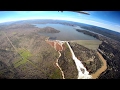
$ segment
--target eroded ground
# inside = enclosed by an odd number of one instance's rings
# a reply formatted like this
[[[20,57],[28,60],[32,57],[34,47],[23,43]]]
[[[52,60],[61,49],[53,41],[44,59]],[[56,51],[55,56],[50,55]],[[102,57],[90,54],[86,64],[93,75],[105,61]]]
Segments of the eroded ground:
[[[59,68],[61,71],[61,73],[63,77],[63,79],[77,79],[78,72],[74,61],[72,58],[71,52],[70,51],[66,43],[58,40],[46,40],[48,44],[49,43],[56,51],[58,51],[60,55],[60,57],[59,57],[57,62],[59,62],[57,64]]]
[[[59,53],[53,48],[45,41],[46,37],[42,36],[41,36],[35,31],[33,30],[37,29],[32,27],[27,27],[17,28],[18,26],[13,28],[11,27],[8,29],[3,30],[5,29],[0,30],[1,35],[0,36],[0,78],[18,78],[23,79],[21,78],[28,79],[28,78],[32,79],[36,78],[41,79],[62,79],[62,77],[61,73],[59,69],[55,64],[56,63],[56,59],[58,59]]]
[[[41,29],[34,27],[33,26],[28,24],[21,25],[17,24],[19,25],[12,24],[14,25],[9,26],[5,28],[0,29],[0,78],[9,78],[16,79],[14,78],[25,79],[72,79],[77,79],[77,75],[78,75],[77,69],[75,63],[72,58],[71,53],[66,43],[62,43],[56,40],[57,41],[46,41],[47,37],[43,36],[37,33],[41,30]],[[80,41],[82,42],[73,43],[75,42],[70,42],[70,44],[77,58],[82,61],[82,62],[86,68],[90,73],[91,74],[93,74],[94,78],[97,78],[99,73],[98,71],[103,64],[99,57],[99,56],[95,50],[92,50],[98,48],[98,46],[97,46],[100,42],[95,43],[95,44],[93,47],[92,45],[86,46],[85,47],[79,44],[83,44],[86,45],[86,43],[82,43],[85,41]],[[58,33],[59,31],[49,27],[45,28],[45,31],[43,27],[42,32],[46,31],[47,28],[49,28],[49,33]]]

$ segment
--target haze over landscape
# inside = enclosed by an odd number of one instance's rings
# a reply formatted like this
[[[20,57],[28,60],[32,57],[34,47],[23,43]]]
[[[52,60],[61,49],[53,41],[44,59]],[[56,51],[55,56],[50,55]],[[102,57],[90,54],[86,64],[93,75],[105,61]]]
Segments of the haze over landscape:
[[[116,79],[120,78],[120,55],[120,49],[119,51],[120,45],[120,11],[84,11],[90,14],[86,15],[82,13],[67,11],[60,12],[56,11],[0,11],[0,79]]]
[[[36,19],[50,19],[61,20],[65,20],[79,22],[83,23],[97,26],[113,30],[119,32],[120,32],[119,27],[120,29],[120,21],[119,23],[120,19],[119,17],[120,15],[120,11],[85,11],[91,14],[88,16],[86,15],[73,12],[66,11],[62,12],[54,11],[1,11],[0,14],[0,24],[1,22],[14,21],[21,20]]]

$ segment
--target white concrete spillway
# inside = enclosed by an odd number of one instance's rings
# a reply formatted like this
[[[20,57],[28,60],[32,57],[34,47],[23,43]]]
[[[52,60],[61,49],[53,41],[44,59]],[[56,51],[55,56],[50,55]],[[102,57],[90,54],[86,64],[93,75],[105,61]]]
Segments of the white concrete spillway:
[[[92,77],[93,76],[89,75],[89,73],[81,62],[81,61],[77,59],[73,51],[68,42],[66,42],[72,54],[72,57],[75,62],[78,72],[78,79],[92,79]]]

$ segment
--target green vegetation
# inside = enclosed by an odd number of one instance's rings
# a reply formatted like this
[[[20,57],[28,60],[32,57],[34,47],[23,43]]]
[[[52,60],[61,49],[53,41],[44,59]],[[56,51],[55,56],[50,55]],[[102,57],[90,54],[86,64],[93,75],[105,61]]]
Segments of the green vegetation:
[[[76,57],[79,59],[89,72],[90,74],[95,73],[100,67],[101,69],[102,63],[98,55],[97,56],[97,51],[89,49],[81,45],[74,42],[70,42],[70,45],[73,50],[73,52],[74,52]]]
[[[69,64],[73,64],[73,62],[72,55],[68,46],[66,42],[65,44],[64,44],[66,49],[65,49],[64,53],[65,51],[65,57],[69,59],[68,60]]]
[[[22,59],[15,63],[14,64],[15,69],[16,68],[21,65],[26,63],[27,62],[29,57],[32,55],[28,50],[22,49],[18,51],[20,52],[19,53],[22,58]]]
[[[50,79],[62,79],[62,76],[60,71],[57,67],[51,75],[50,73]]]
[[[13,35],[18,34],[16,32],[12,32]]]
[[[58,63],[59,65],[62,69],[64,73],[66,79],[77,79],[77,70],[74,60],[73,60],[71,55],[72,55],[69,49],[69,48],[65,42],[64,47],[65,45],[65,50],[61,51],[61,57],[59,59]]]
[[[23,49],[19,51],[20,55],[25,59],[28,59],[29,56],[31,56],[31,54],[28,50],[24,49]]]
[[[66,43],[64,44],[66,48],[65,52],[66,54],[66,58],[67,56],[70,57],[71,53],[69,49],[67,44]]]

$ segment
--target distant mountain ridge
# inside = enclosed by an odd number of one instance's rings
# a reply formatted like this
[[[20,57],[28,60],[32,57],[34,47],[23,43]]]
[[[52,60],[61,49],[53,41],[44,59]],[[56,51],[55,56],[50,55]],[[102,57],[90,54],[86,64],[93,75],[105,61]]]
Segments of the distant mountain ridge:
[[[7,25],[20,24],[47,24],[47,23],[62,24],[72,26],[80,26],[82,28],[95,32],[103,35],[118,41],[120,41],[120,33],[115,31],[113,31],[109,29],[104,28],[96,26],[86,24],[77,22],[63,20],[59,20],[47,19],[34,19],[30,20],[26,20],[14,21],[10,22],[0,23],[0,28],[1,26],[3,29],[3,25]]]

